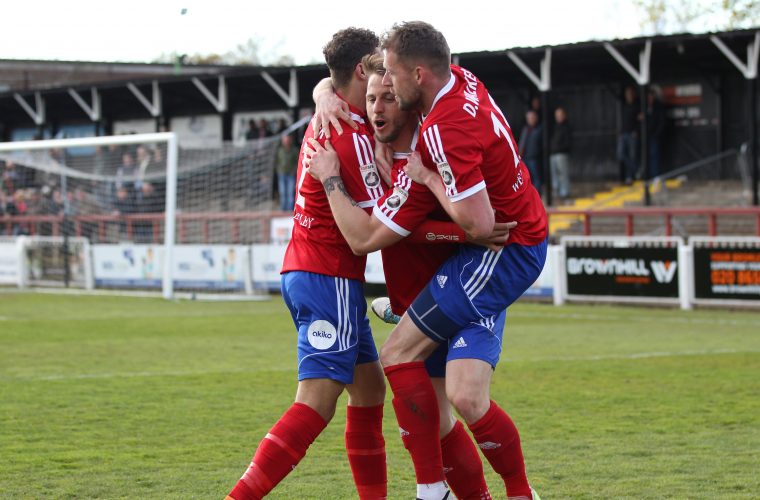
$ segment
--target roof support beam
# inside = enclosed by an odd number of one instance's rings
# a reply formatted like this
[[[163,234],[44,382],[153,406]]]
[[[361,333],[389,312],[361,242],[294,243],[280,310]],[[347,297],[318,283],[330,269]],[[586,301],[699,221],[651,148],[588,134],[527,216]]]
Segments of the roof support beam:
[[[758,55],[760,52],[760,32],[756,32],[755,37],[753,42],[747,45],[747,60],[746,64],[742,62],[726,44],[716,35],[711,35],[710,39],[713,43],[743,75],[747,80],[756,79],[758,75]]]
[[[760,50],[760,32],[756,32],[753,42],[747,44],[747,63],[743,63],[734,53],[718,36],[713,35],[709,38],[716,46],[743,75],[747,81],[748,109],[747,125],[749,138],[748,143],[749,160],[752,178],[752,203],[755,207],[760,205],[760,168],[757,163],[760,155],[757,132],[758,128],[757,117],[757,99],[758,57]]]
[[[288,107],[293,108],[297,107],[299,103],[297,72],[293,67],[290,71],[289,92],[285,92],[279,84],[266,71],[262,71],[261,76],[280,97],[281,97]]]
[[[198,89],[209,101],[219,113],[227,112],[227,90],[225,78],[221,74],[218,78],[218,90],[217,95],[214,95],[199,78],[195,77],[192,78],[192,82]]]
[[[639,66],[638,70],[632,66],[628,60],[609,42],[604,42],[604,47],[612,56],[632,77],[640,86],[647,85],[651,82],[650,69],[652,42],[651,40],[646,40],[645,47],[639,54]]]
[[[99,94],[96,88],[92,86],[91,91],[91,95],[92,105],[88,104],[79,94],[79,93],[72,88],[67,89],[69,94],[85,112],[94,123],[101,119],[101,103]]]
[[[40,92],[35,92],[34,96],[35,98],[35,108],[32,108],[20,94],[14,92],[14,98],[32,119],[37,126],[42,126],[45,122],[45,104]]]
[[[150,102],[135,84],[131,82],[127,83],[127,87],[131,92],[143,105],[148,111],[152,117],[156,118],[161,116],[162,108],[161,95],[158,83],[155,79],[152,83],[152,99]]]
[[[551,48],[546,48],[544,56],[540,64],[540,78],[535,74],[531,68],[527,66],[521,58],[513,51],[508,51],[507,55],[525,75],[528,78],[532,81],[539,91],[546,92],[551,90]]]

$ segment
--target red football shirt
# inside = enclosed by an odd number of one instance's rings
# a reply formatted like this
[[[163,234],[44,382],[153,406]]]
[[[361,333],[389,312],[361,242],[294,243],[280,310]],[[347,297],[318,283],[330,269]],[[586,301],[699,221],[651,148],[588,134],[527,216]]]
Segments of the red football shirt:
[[[321,183],[309,175],[305,167],[303,150],[309,139],[315,136],[310,124],[305,134],[299,158],[293,232],[284,257],[282,272],[298,270],[363,281],[366,264],[366,257],[354,255],[341,233],[333,218],[328,199]],[[341,165],[341,176],[348,193],[359,206],[369,210],[383,194],[384,187],[374,162],[374,140],[365,113],[351,106],[351,116],[360,128],[355,131],[349,130],[340,135],[333,131],[331,142],[338,155]],[[326,141],[323,133],[317,139],[322,145]]]
[[[452,64],[450,81],[441,90],[434,101],[431,110],[423,119],[418,149],[426,166],[439,172],[450,200],[456,202],[486,188],[497,222],[518,221],[518,226],[511,230],[507,244],[514,243],[533,245],[543,242],[548,233],[546,213],[539,194],[532,186],[527,168],[518,155],[518,147],[507,121],[483,84],[470,72]]]
[[[418,294],[427,284],[440,266],[456,249],[457,243],[418,243],[405,238],[381,251],[386,284],[393,312],[399,315],[403,314]],[[402,170],[408,155],[396,153],[394,157],[394,163],[391,175],[393,189],[388,190],[373,209],[373,215],[395,232],[405,237],[428,218],[442,219],[447,218],[434,196],[426,187],[411,181]]]

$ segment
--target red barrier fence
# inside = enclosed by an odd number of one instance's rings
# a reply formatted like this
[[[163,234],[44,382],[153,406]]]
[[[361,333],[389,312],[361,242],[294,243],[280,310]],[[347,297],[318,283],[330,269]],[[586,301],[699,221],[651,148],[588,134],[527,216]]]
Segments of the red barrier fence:
[[[564,216],[568,215],[581,217],[583,225],[583,235],[592,235],[591,224],[593,218],[621,218],[625,220],[625,236],[634,236],[634,223],[636,218],[660,218],[663,222],[665,229],[665,236],[673,236],[673,217],[694,216],[705,218],[707,222],[707,236],[717,236],[719,232],[718,217],[739,216],[755,218],[755,235],[760,237],[760,207],[637,207],[633,208],[607,209],[603,210],[580,210],[548,209],[547,213],[550,218],[554,216]]]
[[[676,208],[654,207],[638,207],[600,210],[582,210],[548,209],[547,213],[550,219],[556,216],[578,216],[581,220],[584,235],[592,235],[591,223],[594,218],[620,218],[625,220],[625,235],[634,236],[634,221],[640,218],[660,218],[664,224],[666,237],[673,234],[673,218],[684,216],[694,216],[705,218],[707,222],[707,235],[716,236],[720,233],[718,217],[737,216],[755,218],[755,235],[760,237],[760,207],[682,207]],[[289,217],[291,212],[267,212],[181,213],[177,215],[177,243],[210,243],[210,225],[223,223],[226,236],[222,241],[229,243],[267,242],[269,238],[269,222],[272,217]],[[163,230],[164,214],[150,214],[108,215],[85,215],[68,217],[66,223],[71,229],[70,236],[87,236],[102,242],[108,240],[108,226],[117,226],[122,239],[133,240],[137,226],[151,242],[163,241]],[[60,215],[8,216],[0,216],[0,234],[12,235],[21,231],[25,234],[34,235],[43,234],[57,236],[63,235],[64,217]],[[241,225],[250,221],[258,224],[254,235],[249,234],[245,241],[241,241]],[[188,238],[189,226],[193,227],[195,238]]]

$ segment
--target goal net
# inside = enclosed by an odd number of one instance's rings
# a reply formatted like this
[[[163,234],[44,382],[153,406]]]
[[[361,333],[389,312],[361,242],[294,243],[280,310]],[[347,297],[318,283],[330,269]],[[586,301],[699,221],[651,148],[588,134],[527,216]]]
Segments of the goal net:
[[[68,246],[86,240],[90,245],[92,273],[96,287],[162,288],[164,297],[173,297],[175,290],[252,293],[250,282],[250,244],[268,241],[270,212],[276,208],[274,157],[281,138],[277,136],[239,144],[226,143],[216,148],[179,148],[174,133],[159,133],[90,138],[65,139],[0,143],[0,234],[6,236],[45,237],[49,248],[66,244],[67,256],[77,249]],[[76,261],[70,259],[63,273],[70,278]]]

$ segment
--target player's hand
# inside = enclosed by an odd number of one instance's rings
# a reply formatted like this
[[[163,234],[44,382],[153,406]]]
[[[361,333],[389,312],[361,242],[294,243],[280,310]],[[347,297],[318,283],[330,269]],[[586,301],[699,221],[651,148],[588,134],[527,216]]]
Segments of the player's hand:
[[[419,152],[414,151],[409,157],[406,165],[403,169],[406,174],[412,181],[426,185],[431,181],[431,176],[434,175],[432,171],[426,168],[423,164]]]
[[[331,91],[329,92],[322,92],[315,96],[315,112],[312,121],[312,127],[316,137],[322,129],[328,140],[331,136],[330,125],[334,127],[339,136],[343,133],[343,128],[341,122],[344,122],[356,131],[359,127],[353,120],[350,115],[349,105],[344,101],[339,98]]]
[[[517,221],[511,221],[513,222],[501,223],[495,222],[494,228],[491,234],[487,238],[479,239],[472,239],[467,235],[467,241],[477,245],[483,246],[493,251],[498,251],[504,246],[509,237],[509,233],[511,229],[517,226]]]
[[[393,149],[387,144],[376,141],[375,150],[375,162],[380,176],[387,186],[392,186],[391,175],[391,171],[393,163]]]
[[[312,137],[304,147],[304,160],[308,168],[309,174],[318,181],[322,182],[327,178],[340,175],[340,164],[338,156],[328,139],[323,147]]]

